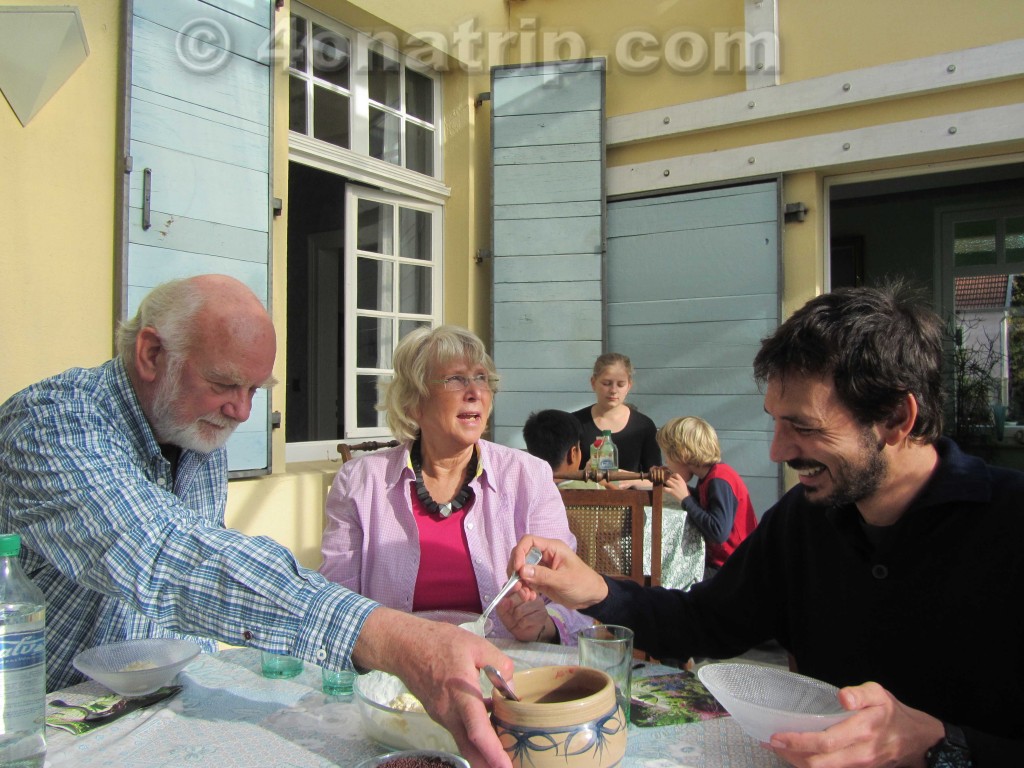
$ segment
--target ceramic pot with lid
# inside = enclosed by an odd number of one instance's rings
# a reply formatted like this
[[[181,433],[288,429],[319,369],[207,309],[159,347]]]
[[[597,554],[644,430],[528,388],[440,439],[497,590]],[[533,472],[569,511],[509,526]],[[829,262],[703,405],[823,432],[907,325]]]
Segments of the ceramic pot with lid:
[[[610,768],[620,764],[626,751],[627,727],[623,711],[617,702],[614,685],[608,674],[599,670],[576,666],[547,666],[516,672],[510,684],[521,701],[515,702],[494,692],[492,721],[499,737],[515,768]]]

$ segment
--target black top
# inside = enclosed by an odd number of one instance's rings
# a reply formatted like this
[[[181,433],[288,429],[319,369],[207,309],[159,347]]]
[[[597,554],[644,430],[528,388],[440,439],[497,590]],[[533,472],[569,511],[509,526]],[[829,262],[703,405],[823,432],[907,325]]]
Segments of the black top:
[[[619,469],[634,472],[645,471],[662,464],[662,456],[656,440],[657,428],[650,418],[631,407],[629,418],[626,425],[621,431],[612,433],[612,440],[618,449]],[[583,428],[581,447],[582,457],[579,469],[585,468],[590,458],[590,449],[596,437],[603,433],[594,422],[590,405],[573,413],[579,420]]]
[[[693,656],[730,658],[773,637],[795,657],[799,672],[842,687],[875,680],[905,704],[964,729],[976,768],[1017,768],[1024,750],[1019,714],[1024,711],[1024,550],[1023,473],[987,465],[944,438],[937,443],[940,461],[931,479],[886,537],[874,544],[865,534],[855,505],[825,509],[808,503],[800,485],[788,492],[762,519],[711,580],[698,583],[685,592],[608,579],[609,596],[584,612],[606,623],[627,625],[635,631],[635,646],[657,657],[686,658]]]

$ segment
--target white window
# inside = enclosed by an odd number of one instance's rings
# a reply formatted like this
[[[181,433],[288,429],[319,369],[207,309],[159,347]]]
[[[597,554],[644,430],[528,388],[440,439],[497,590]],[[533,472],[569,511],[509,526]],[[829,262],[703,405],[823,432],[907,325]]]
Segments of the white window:
[[[429,176],[439,175],[440,137],[436,122],[439,112],[437,78],[412,60],[406,59],[379,40],[349,29],[312,10],[296,4],[291,16],[291,40],[289,62],[289,128],[293,131],[359,154],[384,161]]]
[[[394,346],[413,328],[441,323],[441,271],[443,206],[449,192],[440,180],[440,144],[435,118],[440,114],[440,82],[436,73],[421,70],[390,48],[317,12],[293,2],[290,80],[287,292],[288,322],[285,432],[287,462],[335,458],[337,442],[351,438],[391,438],[381,414],[376,411],[380,384],[390,378]]]

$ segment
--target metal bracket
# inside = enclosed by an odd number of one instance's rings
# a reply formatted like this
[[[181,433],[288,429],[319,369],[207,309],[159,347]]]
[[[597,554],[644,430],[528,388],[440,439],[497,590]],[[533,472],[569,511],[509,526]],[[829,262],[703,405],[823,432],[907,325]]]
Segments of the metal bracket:
[[[474,102],[474,106],[478,108],[482,105],[484,101],[491,101],[491,92],[483,92],[478,94]]]
[[[795,222],[803,222],[806,218],[808,210],[807,206],[800,201],[795,203],[787,203],[784,207],[784,220],[786,223]]]
[[[283,200],[275,196],[272,200],[272,209],[274,217],[282,216],[283,211]]]
[[[483,262],[486,258],[487,259],[493,258],[493,254],[491,250],[487,249],[478,249],[474,258],[474,262],[478,264]]]

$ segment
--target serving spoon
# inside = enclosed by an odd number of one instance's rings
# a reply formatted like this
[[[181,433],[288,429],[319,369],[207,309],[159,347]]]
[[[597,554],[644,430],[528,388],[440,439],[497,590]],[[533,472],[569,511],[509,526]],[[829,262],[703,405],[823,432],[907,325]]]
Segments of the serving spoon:
[[[494,598],[485,609],[479,618],[473,621],[460,624],[460,627],[482,637],[486,636],[486,623],[489,616],[498,604],[513,588],[520,578],[518,572],[512,574],[512,575]],[[526,565],[536,565],[542,560],[542,552],[534,546],[529,551],[526,557]]]
[[[500,691],[506,698],[519,703],[520,700],[512,690],[499,671],[492,665],[485,665],[482,669],[494,687]]]

